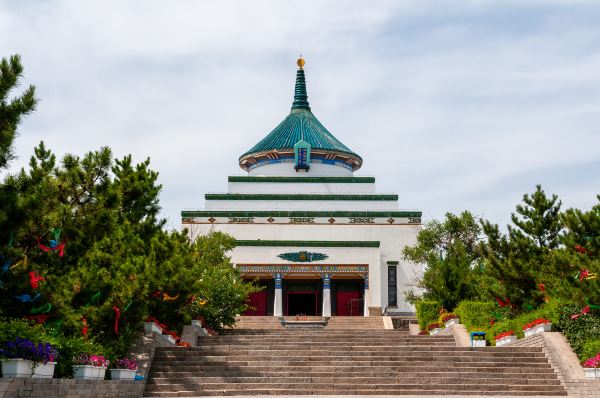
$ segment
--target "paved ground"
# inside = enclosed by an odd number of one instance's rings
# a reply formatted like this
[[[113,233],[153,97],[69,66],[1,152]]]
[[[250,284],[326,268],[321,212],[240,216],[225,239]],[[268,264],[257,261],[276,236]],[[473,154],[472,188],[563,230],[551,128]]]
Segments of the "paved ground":
[[[503,396],[477,395],[282,395],[284,396],[269,395],[265,396],[255,395],[250,398],[274,398],[278,397],[285,398],[359,398],[525,398],[522,396],[509,396],[501,395]],[[527,396],[526,398],[558,398],[555,396],[541,396]],[[229,396],[225,398],[248,398],[251,396]],[[206,398],[204,397],[187,397],[190,398]]]

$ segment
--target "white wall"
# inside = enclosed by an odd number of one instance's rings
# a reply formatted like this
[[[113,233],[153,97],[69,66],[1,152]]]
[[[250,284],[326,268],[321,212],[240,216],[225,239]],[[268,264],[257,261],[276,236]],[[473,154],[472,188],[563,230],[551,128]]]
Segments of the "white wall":
[[[387,305],[387,261],[400,261],[397,267],[398,287],[398,311],[415,311],[412,306],[405,302],[403,293],[414,282],[411,277],[422,268],[402,260],[402,249],[407,245],[414,245],[420,225],[308,225],[270,224],[206,224],[184,224],[183,226],[189,229],[192,237],[207,233],[212,230],[218,230],[229,234],[240,240],[314,240],[337,241],[381,241],[380,246],[376,253],[377,259],[369,260],[370,306],[380,306],[384,309]],[[268,263],[275,260],[277,254],[285,252],[288,248],[277,247],[273,248],[263,247],[238,247],[233,250],[232,257],[236,262],[263,263]],[[339,261],[345,259],[351,264],[356,264],[356,259],[363,261],[373,255],[374,248],[321,248],[320,252],[334,254]],[[305,250],[316,251],[312,247],[295,247],[293,251]],[[281,259],[277,259],[277,263],[281,263]]]
[[[348,177],[353,175],[352,171],[343,167],[334,165],[311,162],[309,171],[302,170],[297,172],[294,168],[294,162],[290,161],[291,162],[286,162],[262,165],[253,169],[248,172],[248,176],[337,176],[341,176]]]
[[[327,210],[336,211],[396,211],[398,208],[398,201],[374,201],[342,200],[304,200],[300,201],[292,200],[213,200],[206,200],[206,210],[228,210],[233,211],[256,210],[295,211],[323,211]]]
[[[247,193],[251,194],[266,193],[274,193],[305,194],[375,194],[375,183],[277,183],[233,182],[228,182],[228,193]]]

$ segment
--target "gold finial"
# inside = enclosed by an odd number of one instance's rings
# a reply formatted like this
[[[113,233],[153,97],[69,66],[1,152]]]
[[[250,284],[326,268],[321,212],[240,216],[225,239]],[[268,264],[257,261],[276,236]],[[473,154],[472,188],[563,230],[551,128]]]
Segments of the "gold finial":
[[[305,66],[305,61],[302,56],[303,55],[300,55],[297,61],[297,66],[298,64],[299,69],[303,69],[304,64]]]

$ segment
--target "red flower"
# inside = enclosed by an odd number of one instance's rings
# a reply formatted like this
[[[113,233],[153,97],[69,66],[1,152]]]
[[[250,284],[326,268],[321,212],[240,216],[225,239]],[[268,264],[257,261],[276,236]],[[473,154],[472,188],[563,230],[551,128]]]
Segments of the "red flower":
[[[542,318],[539,318],[535,320],[525,325],[524,325],[522,329],[525,330],[538,326],[539,325],[552,323],[550,321]]]
[[[450,320],[458,318],[458,316],[456,314],[450,313],[445,315],[442,318],[442,320],[444,323],[450,321]]]
[[[428,330],[426,331],[430,331],[437,328],[441,328],[441,325],[438,323],[433,323],[429,325],[428,325],[426,329]]]
[[[497,340],[510,336],[514,336],[515,334],[515,332],[511,330],[505,332],[503,332],[495,336],[495,340]]]

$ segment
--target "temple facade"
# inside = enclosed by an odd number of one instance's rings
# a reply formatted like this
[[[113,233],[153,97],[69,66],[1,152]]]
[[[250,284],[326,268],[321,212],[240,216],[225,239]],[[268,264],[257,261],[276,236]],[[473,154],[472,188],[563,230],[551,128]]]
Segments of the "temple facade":
[[[193,236],[220,230],[236,238],[237,244],[231,255],[232,261],[245,278],[255,280],[265,288],[251,297],[252,307],[245,315],[294,316],[298,314],[324,316],[366,316],[387,313],[413,313],[414,309],[404,298],[404,292],[410,290],[421,268],[401,259],[404,246],[414,244],[421,224],[421,211],[399,210],[397,194],[378,194],[375,189],[375,178],[353,174],[361,167],[363,159],[331,134],[315,116],[309,105],[305,79],[304,60],[299,58],[293,102],[290,113],[276,128],[239,158],[239,164],[245,175],[228,177],[228,192],[205,194],[205,210],[182,211],[182,225]]]

